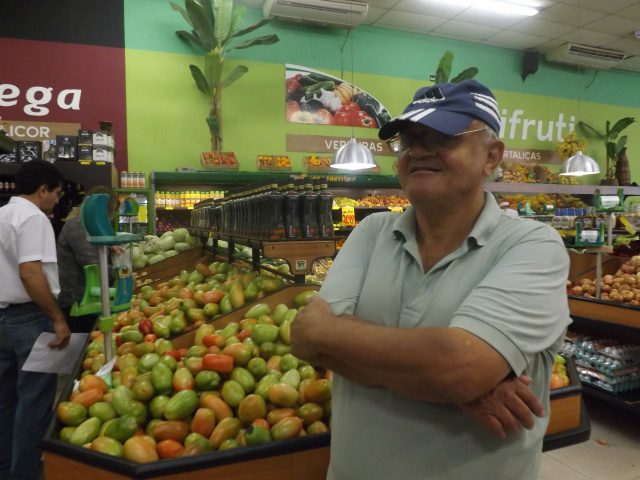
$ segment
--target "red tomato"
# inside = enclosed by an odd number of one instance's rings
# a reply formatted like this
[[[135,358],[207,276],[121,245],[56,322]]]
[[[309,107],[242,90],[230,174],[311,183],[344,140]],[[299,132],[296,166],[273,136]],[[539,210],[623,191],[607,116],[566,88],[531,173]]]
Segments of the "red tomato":
[[[360,108],[357,103],[353,102],[354,101],[350,101],[345,103],[344,103],[342,108],[346,107],[345,106],[350,108],[355,111],[359,111],[360,109]]]
[[[332,122],[333,125],[337,125],[348,126],[352,124],[352,121],[350,113],[342,111],[338,111],[334,116]]]
[[[230,373],[233,369],[234,362],[232,357],[226,355],[216,354],[207,354],[202,357],[202,361],[203,367],[207,370],[211,370],[216,371],[220,373]]]
[[[157,339],[158,338],[156,334],[152,333],[145,335],[143,341],[146,342],[151,343],[155,343],[155,342]]]
[[[147,335],[153,333],[153,324],[151,320],[145,318],[145,319],[140,320],[138,327],[139,331],[144,335]]]
[[[184,449],[183,445],[179,442],[173,439],[167,439],[159,442],[156,448],[158,455],[160,459],[165,459],[178,457]]]
[[[315,116],[319,119],[318,123],[323,124],[331,124],[332,122],[332,118],[333,118],[331,114],[328,110],[324,109],[319,109],[315,114]]]
[[[163,355],[168,355],[172,357],[177,361],[179,361],[181,358],[180,354],[178,350],[172,349],[174,350],[168,350],[163,353]]]
[[[377,125],[374,119],[366,115],[364,116],[355,118],[354,121],[354,126],[361,127],[371,128],[375,128],[378,126]]]

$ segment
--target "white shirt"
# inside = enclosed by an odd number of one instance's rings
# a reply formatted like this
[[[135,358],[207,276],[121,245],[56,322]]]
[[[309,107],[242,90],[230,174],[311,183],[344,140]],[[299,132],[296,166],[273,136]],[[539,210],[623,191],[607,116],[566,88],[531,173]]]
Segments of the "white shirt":
[[[39,260],[52,293],[56,298],[60,291],[58,272],[55,236],[51,223],[45,214],[31,201],[15,196],[10,199],[9,203],[0,209],[0,271],[3,286],[0,290],[0,308],[4,308],[13,303],[24,303],[32,301],[25,289],[19,275],[19,264]]]

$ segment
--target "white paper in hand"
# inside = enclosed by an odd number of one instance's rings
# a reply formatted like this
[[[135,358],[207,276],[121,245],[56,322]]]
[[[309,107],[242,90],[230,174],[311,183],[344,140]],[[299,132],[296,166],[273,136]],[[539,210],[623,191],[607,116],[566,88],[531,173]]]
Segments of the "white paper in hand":
[[[48,346],[49,342],[57,340],[57,336],[53,333],[44,332],[39,337],[35,343],[23,367],[23,371],[29,371],[46,373],[71,374],[86,341],[88,333],[75,333],[71,334],[69,344],[64,349],[52,348]]]

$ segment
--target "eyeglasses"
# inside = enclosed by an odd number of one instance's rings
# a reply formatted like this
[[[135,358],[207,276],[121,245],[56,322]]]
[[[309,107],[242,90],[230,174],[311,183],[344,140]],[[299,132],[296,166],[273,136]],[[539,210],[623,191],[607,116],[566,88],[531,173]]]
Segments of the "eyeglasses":
[[[486,126],[482,128],[460,132],[453,135],[447,135],[437,131],[433,130],[423,134],[411,134],[403,133],[389,139],[387,142],[391,151],[398,155],[404,153],[421,141],[424,148],[439,150],[451,150],[458,146],[462,141],[461,136],[486,130]]]
[[[58,194],[56,194],[58,199],[60,199],[65,195],[65,191],[63,190],[60,191],[56,193]]]

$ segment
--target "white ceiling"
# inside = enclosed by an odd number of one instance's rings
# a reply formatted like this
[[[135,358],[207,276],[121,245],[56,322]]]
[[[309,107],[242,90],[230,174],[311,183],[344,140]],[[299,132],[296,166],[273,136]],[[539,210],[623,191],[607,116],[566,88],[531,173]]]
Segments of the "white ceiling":
[[[521,51],[531,50],[543,53],[554,47],[570,42],[623,51],[628,58],[617,64],[616,68],[640,72],[640,39],[635,39],[635,31],[640,32],[640,0],[535,0],[540,13],[530,17],[489,12],[473,7],[467,7],[443,0],[365,0],[369,5],[369,10],[362,24],[372,26],[443,37]],[[263,0],[238,0],[238,2],[253,8],[262,8]]]

